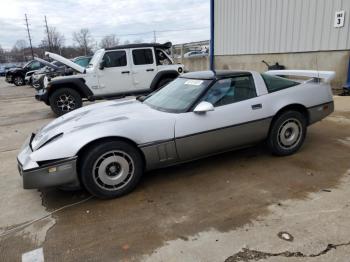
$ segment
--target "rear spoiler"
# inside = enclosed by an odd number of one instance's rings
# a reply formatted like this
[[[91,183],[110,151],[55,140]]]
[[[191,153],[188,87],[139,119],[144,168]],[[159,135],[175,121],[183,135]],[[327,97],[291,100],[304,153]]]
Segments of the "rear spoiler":
[[[318,79],[322,79],[326,82],[328,83],[335,78],[336,74],[334,71],[326,71],[306,70],[270,70],[272,71],[267,71],[266,74],[278,76],[293,76],[308,77]]]

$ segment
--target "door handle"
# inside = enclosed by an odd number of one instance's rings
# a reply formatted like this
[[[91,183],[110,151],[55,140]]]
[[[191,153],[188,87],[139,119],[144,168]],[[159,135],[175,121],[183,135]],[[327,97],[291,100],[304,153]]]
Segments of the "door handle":
[[[154,69],[146,69],[147,72],[154,71]]]
[[[125,74],[129,74],[131,72],[129,71],[123,71],[120,73]]]
[[[261,109],[262,108],[262,104],[255,104],[251,106],[253,110]]]

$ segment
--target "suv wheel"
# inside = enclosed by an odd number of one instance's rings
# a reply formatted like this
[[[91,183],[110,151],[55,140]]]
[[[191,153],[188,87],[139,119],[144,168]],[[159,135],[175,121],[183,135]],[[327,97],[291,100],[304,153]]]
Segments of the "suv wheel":
[[[13,83],[17,86],[21,86],[24,85],[24,78],[20,76],[16,76],[13,81],[15,82]]]
[[[135,147],[123,141],[108,141],[110,142],[101,143],[90,149],[84,154],[81,156],[80,165],[80,176],[82,183],[89,192],[93,195],[100,198],[112,198],[121,196],[128,193],[134,189],[139,181],[143,173],[143,163],[141,155]]]
[[[281,156],[291,155],[299,150],[303,143],[306,135],[307,127],[307,122],[305,116],[301,113],[297,111],[288,111],[283,113],[273,122],[271,127],[269,136],[268,141],[269,146],[273,154]]]
[[[51,108],[56,115],[60,116],[76,109],[81,107],[82,105],[82,98],[78,92],[70,88],[61,88],[53,92],[49,99]]]

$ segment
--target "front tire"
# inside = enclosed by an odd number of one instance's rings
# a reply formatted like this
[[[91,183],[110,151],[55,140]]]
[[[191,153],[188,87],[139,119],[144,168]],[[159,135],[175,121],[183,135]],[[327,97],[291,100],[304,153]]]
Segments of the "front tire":
[[[119,197],[132,191],[138,183],[143,173],[143,161],[140,153],[135,147],[123,141],[108,141],[90,148],[86,153],[81,156],[82,158],[80,162],[80,177],[82,183],[91,194],[99,198],[106,199]]]
[[[78,92],[70,88],[61,88],[53,92],[49,99],[50,104],[51,108],[56,115],[60,116],[76,109],[81,107],[82,105],[82,98]]]
[[[286,111],[277,117],[273,122],[270,131],[269,135],[268,142],[269,147],[273,154],[280,156],[284,156],[293,154],[299,150],[303,144],[306,135],[307,129],[307,121],[305,116],[301,112],[295,111]]]
[[[17,86],[21,86],[24,85],[24,78],[20,76],[16,76],[13,81],[15,82],[13,83]]]

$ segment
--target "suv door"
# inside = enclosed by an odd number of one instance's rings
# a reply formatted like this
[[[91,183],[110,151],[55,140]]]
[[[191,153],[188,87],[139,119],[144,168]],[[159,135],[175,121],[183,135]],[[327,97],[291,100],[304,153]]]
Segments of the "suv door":
[[[92,92],[99,94],[116,94],[133,90],[132,78],[130,69],[130,65],[128,57],[129,49],[122,49],[120,50],[106,51],[102,59],[103,64],[103,68],[98,68],[99,87]]]
[[[154,54],[154,48],[137,48],[131,49],[132,65],[132,69],[133,81],[135,90],[145,90],[149,89],[154,78],[157,72],[156,60]]]
[[[267,135],[271,119],[266,118],[266,110],[262,104],[262,98],[257,96],[253,78],[251,74],[219,80],[211,87],[201,100],[209,102],[214,105],[214,111],[210,111],[203,114],[199,114],[192,112],[183,113],[178,115],[175,128],[176,146],[181,160],[186,160],[227,150],[249,144],[264,139]]]

